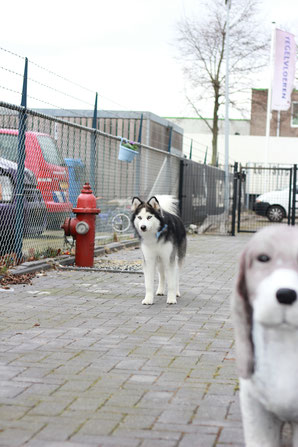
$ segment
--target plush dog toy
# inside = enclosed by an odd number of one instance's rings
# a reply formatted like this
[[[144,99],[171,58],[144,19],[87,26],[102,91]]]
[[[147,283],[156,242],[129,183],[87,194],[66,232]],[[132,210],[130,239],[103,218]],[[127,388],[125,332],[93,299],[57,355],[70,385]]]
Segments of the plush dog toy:
[[[235,330],[237,364],[240,377],[240,399],[246,447],[279,447],[281,443],[281,429],[285,421],[292,424],[293,446],[298,447],[298,228],[283,225],[274,225],[261,230],[252,237],[242,253],[234,295],[232,301],[232,312]]]

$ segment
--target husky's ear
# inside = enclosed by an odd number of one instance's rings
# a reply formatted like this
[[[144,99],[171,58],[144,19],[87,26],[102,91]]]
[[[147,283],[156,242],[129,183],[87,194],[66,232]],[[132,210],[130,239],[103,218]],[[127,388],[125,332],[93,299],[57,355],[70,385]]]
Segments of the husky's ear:
[[[239,266],[238,274],[232,299],[232,314],[234,326],[236,345],[236,358],[239,375],[244,378],[248,378],[252,375],[254,368],[254,348],[252,338],[252,308],[248,298],[245,273],[247,268],[246,259],[247,253],[245,249],[241,256]]]
[[[160,205],[156,197],[154,196],[150,198],[147,203],[154,209],[157,211],[160,211]]]
[[[131,210],[133,213],[137,208],[137,207],[143,203],[143,201],[142,201],[137,197],[133,197],[132,201]]]

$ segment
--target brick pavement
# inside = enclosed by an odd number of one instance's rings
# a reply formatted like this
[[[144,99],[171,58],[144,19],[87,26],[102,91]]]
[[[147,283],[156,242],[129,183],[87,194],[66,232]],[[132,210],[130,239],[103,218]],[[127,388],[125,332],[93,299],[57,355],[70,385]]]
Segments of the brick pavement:
[[[238,387],[233,348],[234,342],[230,314],[230,298],[236,267],[237,255],[250,236],[241,234],[236,237],[190,236],[188,252],[181,279],[181,296],[177,305],[167,306],[165,297],[157,297],[154,306],[141,306],[144,290],[143,276],[139,274],[68,271],[52,270],[34,279],[32,285],[16,285],[10,290],[1,290],[0,326],[1,330],[0,357],[0,446],[41,446],[175,447],[244,446],[238,398]],[[138,260],[142,256],[139,249],[127,249],[108,255],[110,259]]]

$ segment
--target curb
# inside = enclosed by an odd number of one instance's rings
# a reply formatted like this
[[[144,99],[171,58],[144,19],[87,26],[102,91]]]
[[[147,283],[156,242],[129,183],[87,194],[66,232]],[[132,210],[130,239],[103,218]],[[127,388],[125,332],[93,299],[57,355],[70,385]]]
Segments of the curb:
[[[31,261],[25,262],[11,269],[9,269],[9,273],[13,275],[21,275],[31,273],[33,273],[44,270],[48,270],[52,268],[56,265],[60,265],[64,266],[73,265],[75,261],[75,256],[64,255],[54,258],[48,258],[38,261]],[[101,256],[108,254],[112,252],[118,251],[122,249],[135,247],[139,246],[139,241],[136,239],[119,242],[115,242],[108,244],[104,246],[96,247],[94,251],[94,257]],[[6,276],[5,275],[1,275],[0,279]]]

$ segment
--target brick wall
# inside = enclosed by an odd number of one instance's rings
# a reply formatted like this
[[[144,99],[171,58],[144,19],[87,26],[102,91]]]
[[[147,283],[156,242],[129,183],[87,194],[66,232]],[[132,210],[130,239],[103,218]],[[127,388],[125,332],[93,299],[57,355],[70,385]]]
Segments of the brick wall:
[[[268,89],[252,89],[251,112],[251,118],[250,135],[259,136],[265,136],[266,132],[266,123],[267,103]],[[280,129],[279,136],[288,137],[298,137],[298,127],[291,127],[292,107],[287,111],[280,111]],[[274,111],[273,110],[270,125],[270,136],[277,136],[277,116],[278,112]],[[298,90],[293,90],[291,101],[294,102],[298,102]]]

